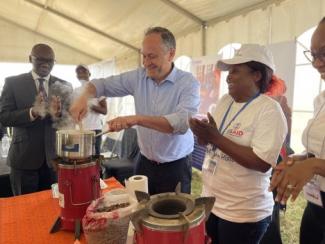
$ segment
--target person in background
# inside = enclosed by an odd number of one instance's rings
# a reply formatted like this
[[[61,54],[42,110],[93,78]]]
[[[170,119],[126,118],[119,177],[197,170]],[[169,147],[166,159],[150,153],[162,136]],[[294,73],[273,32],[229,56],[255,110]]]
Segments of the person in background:
[[[32,72],[6,78],[1,97],[0,114],[0,123],[4,126],[13,127],[13,132],[12,139],[7,160],[7,164],[11,167],[10,178],[12,190],[14,195],[18,195],[35,192],[45,189],[49,189],[56,180],[56,174],[53,169],[51,160],[56,157],[55,152],[55,130],[52,126],[55,121],[59,120],[64,110],[68,105],[68,100],[67,93],[72,91],[72,86],[67,82],[55,77],[50,74],[55,62],[55,55],[53,49],[49,46],[45,44],[36,44],[32,49],[28,60],[32,63]]]
[[[292,112],[290,107],[289,107],[287,99],[285,95],[287,88],[284,80],[280,78],[273,74],[270,84],[266,93],[265,94],[276,100],[279,103],[286,118],[288,129],[288,133],[285,141],[283,151],[281,148],[281,156],[284,157],[288,154],[293,153],[292,149],[290,147],[291,123],[292,125]]]
[[[83,129],[88,130],[92,130],[97,134],[101,132],[103,124],[102,126],[101,114],[106,116],[107,112],[107,108],[106,97],[103,96],[99,98],[93,98],[88,101],[89,111],[86,116],[82,121]],[[88,67],[83,64],[81,64],[76,67],[76,74],[81,86],[75,90],[75,96],[80,95],[83,88],[89,80],[91,74]],[[100,156],[100,150],[102,138],[101,136],[97,136],[95,140],[95,154]]]
[[[288,132],[285,140],[281,149],[280,154],[276,162],[279,163],[289,154],[294,153],[290,146],[290,142],[291,120],[292,114],[291,109],[288,104],[285,94],[287,88],[285,82],[280,78],[275,75],[273,75],[267,90],[264,94],[269,96],[275,100],[279,103],[284,114],[287,122]],[[270,224],[260,243],[263,244],[282,244],[282,241],[280,227],[280,210],[286,211],[286,206],[279,203],[275,203],[272,215],[272,219]],[[273,198],[277,197],[276,196],[276,189],[272,192],[273,194]]]
[[[271,98],[263,94],[267,89],[274,70],[274,66],[272,54],[266,47],[255,44],[243,44],[232,59],[218,60],[217,67],[222,71],[228,70],[227,83],[229,92],[221,98],[208,116],[209,121],[200,120],[196,118],[190,118],[190,127],[201,143],[207,144],[207,150],[202,170],[203,188],[202,196],[214,196],[216,200],[206,226],[208,235],[212,238],[214,244],[245,243],[249,244],[259,243],[270,222],[273,208],[273,200],[272,193],[267,191],[269,184],[272,166],[275,166],[279,153],[287,132],[287,127],[285,118],[278,103]]]
[[[281,162],[273,175],[269,190],[277,189],[276,201],[280,202],[284,204],[291,196],[291,200],[294,201],[302,189],[307,200],[307,205],[302,216],[300,231],[300,243],[303,244],[311,243],[316,244],[325,243],[325,211],[324,207],[325,201],[325,118],[325,90],[314,99],[314,114],[312,119],[310,119],[302,135],[302,141],[305,148],[305,152],[301,154],[296,154],[290,155]],[[322,79],[325,80],[325,16],[318,25],[312,36],[311,43],[311,50],[303,52],[307,58],[312,64],[315,69],[320,73]]]
[[[181,191],[187,193],[191,192],[191,164],[190,155],[193,150],[194,141],[192,133],[188,125],[188,117],[198,112],[199,102],[199,83],[192,74],[178,69],[173,62],[176,50],[176,44],[174,36],[168,29],[161,27],[154,27],[147,30],[142,43],[143,68],[102,79],[93,80],[85,86],[84,93],[72,105],[70,109],[71,115],[76,121],[80,121],[85,115],[87,111],[87,101],[89,97],[105,95],[111,97],[131,95],[134,97],[136,115],[119,117],[107,122],[111,131],[117,131],[137,125],[138,140],[141,154],[135,170],[136,174],[148,176],[149,194],[155,194],[165,192],[173,192],[177,184],[181,181]]]

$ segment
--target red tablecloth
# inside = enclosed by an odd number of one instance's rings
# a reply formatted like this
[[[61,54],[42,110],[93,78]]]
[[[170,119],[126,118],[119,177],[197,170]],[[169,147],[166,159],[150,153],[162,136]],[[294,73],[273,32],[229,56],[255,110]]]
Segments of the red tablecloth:
[[[22,243],[39,244],[43,243],[49,244],[74,243],[74,232],[62,231],[52,234],[49,233],[50,229],[60,213],[60,209],[58,203],[58,199],[53,199],[51,191],[49,190],[35,193],[6,198],[0,198],[0,244],[18,244]],[[108,190],[123,187],[115,178],[111,178],[104,181],[108,184]],[[80,243],[85,243],[84,235],[82,235]]]

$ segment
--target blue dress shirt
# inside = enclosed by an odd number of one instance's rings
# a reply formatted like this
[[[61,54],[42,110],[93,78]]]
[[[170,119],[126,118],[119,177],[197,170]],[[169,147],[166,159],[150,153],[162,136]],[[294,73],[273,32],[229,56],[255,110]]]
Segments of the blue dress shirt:
[[[134,96],[136,114],[140,115],[155,116],[162,116],[167,119],[174,130],[171,134],[165,133],[139,126],[137,126],[138,140],[141,153],[146,157],[151,160],[161,163],[177,160],[184,157],[193,151],[194,142],[193,135],[188,124],[188,118],[198,112],[200,97],[199,91],[200,87],[199,83],[191,73],[180,70],[174,66],[169,75],[159,84],[147,76],[145,68],[141,68],[118,75],[105,78],[92,80],[97,92],[97,97],[103,96],[116,97],[130,95]]]

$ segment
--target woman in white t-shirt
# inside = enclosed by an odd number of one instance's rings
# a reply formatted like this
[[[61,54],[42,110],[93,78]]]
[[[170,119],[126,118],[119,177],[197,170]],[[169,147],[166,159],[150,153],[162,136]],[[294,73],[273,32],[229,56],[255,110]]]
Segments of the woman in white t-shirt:
[[[286,160],[278,165],[277,170],[273,175],[270,190],[277,189],[277,193],[276,201],[286,202],[289,197],[294,201],[303,187],[304,195],[308,202],[303,215],[300,230],[300,244],[307,244],[311,243],[316,244],[325,243],[325,211],[324,207],[325,201],[325,91],[321,92],[314,101],[314,116],[308,123],[302,135],[302,141],[306,151],[299,155],[292,155]],[[311,62],[313,66],[320,74],[322,79],[325,80],[325,16],[314,32],[311,41],[311,51],[304,51],[305,55]]]
[[[271,98],[263,94],[266,90],[273,74],[274,67],[272,55],[266,47],[254,44],[244,44],[236,53],[232,59],[218,61],[217,65],[220,70],[230,70],[227,79],[229,94],[223,96],[208,116],[209,121],[202,121],[194,118],[190,119],[190,127],[201,143],[207,144],[207,151],[202,170],[203,196],[215,196],[216,200],[210,216],[207,222],[207,233],[212,239],[213,243],[222,243],[226,244],[237,243],[259,243],[270,222],[274,203],[272,195],[268,190],[271,167],[275,165],[287,132],[287,127],[285,118],[278,103]]]

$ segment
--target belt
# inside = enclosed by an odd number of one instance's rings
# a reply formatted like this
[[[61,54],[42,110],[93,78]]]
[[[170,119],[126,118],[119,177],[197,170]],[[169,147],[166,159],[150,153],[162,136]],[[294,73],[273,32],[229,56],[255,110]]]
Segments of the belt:
[[[146,161],[152,164],[157,166],[166,165],[168,164],[177,162],[179,160],[181,159],[179,159],[174,161],[166,162],[159,162],[152,160],[151,160],[147,158],[142,154],[141,153],[141,157]]]

